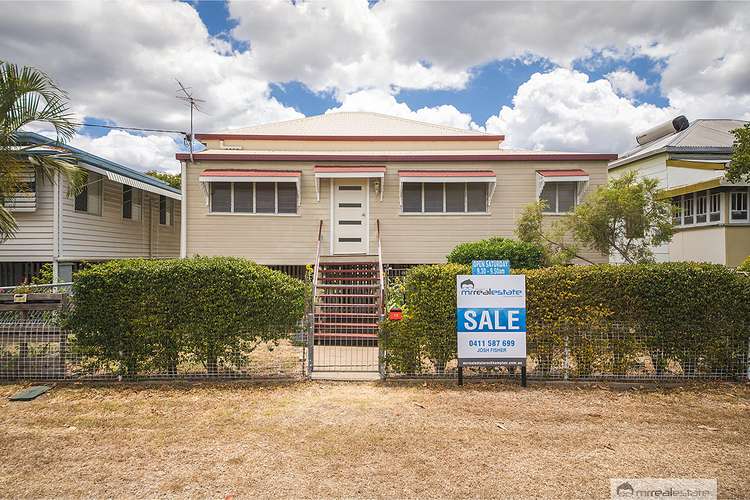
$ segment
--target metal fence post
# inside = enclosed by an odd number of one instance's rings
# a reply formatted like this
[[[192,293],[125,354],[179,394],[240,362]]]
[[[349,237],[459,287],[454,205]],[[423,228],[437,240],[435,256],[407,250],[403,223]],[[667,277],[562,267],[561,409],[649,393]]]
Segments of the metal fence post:
[[[381,313],[379,317],[380,318],[378,332],[379,330],[378,349],[378,355],[379,371],[381,380],[385,380],[387,375],[386,370],[386,362],[385,357],[387,354],[387,346],[385,345],[387,341],[387,334],[382,334],[382,325],[385,318],[385,315]]]
[[[563,368],[564,372],[563,376],[564,380],[569,380],[569,338],[566,333],[564,340],[564,347]]]
[[[308,372],[308,376],[311,376],[314,368],[314,314],[310,312],[309,316],[309,321],[307,339],[307,352]]]

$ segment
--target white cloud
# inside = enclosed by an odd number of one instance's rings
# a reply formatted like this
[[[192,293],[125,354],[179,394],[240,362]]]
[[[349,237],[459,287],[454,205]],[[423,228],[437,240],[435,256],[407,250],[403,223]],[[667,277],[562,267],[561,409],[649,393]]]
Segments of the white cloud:
[[[103,136],[94,138],[86,135],[78,135],[71,141],[71,145],[96,155],[142,172],[153,170],[175,173],[179,171],[180,166],[174,155],[180,148],[175,139],[167,135],[137,135],[118,130],[112,130]]]
[[[615,91],[619,94],[631,98],[648,90],[649,86],[647,82],[639,77],[636,73],[624,69],[620,69],[606,74],[605,77],[610,83]]]
[[[464,69],[447,71],[440,67],[423,63],[419,58],[403,59],[399,57],[399,48],[392,44],[392,34],[388,17],[378,15],[384,9],[379,5],[369,9],[367,0],[332,0],[327,2],[296,2],[275,1],[259,2],[230,2],[230,14],[240,22],[232,31],[233,37],[250,42],[253,57],[258,69],[265,78],[276,81],[301,80],[315,91],[334,90],[339,95],[369,87],[387,89],[392,86],[419,88],[462,88],[469,79],[469,73]]]
[[[120,125],[187,129],[188,110],[175,98],[176,78],[183,80],[204,103],[205,114],[196,115],[196,128],[203,132],[299,117],[299,113],[270,96],[270,81],[300,80],[314,90],[332,90],[341,103],[340,109],[366,109],[465,128],[480,128],[469,115],[449,105],[413,110],[393,97],[398,88],[458,89],[467,85],[473,66],[513,57],[524,62],[545,60],[569,69],[575,60],[611,58],[625,69],[609,73],[608,80],[586,81],[584,75],[567,69],[536,75],[519,87],[512,106],[507,106],[485,124],[490,130],[507,132],[510,143],[526,147],[620,150],[632,143],[631,136],[643,128],[680,112],[692,119],[703,117],[750,117],[750,56],[745,48],[750,44],[750,13],[726,3],[547,3],[379,2],[370,9],[366,0],[334,0],[327,2],[230,2],[230,12],[239,22],[232,35],[250,45],[250,51],[236,51],[224,40],[211,37],[192,5],[182,2],[5,2],[0,20],[0,59],[34,65],[47,71],[70,93],[73,110],[79,115],[109,119]],[[644,80],[627,69],[628,59],[643,55],[659,58],[660,92],[671,102],[668,110],[632,102],[629,98],[643,91]],[[163,147],[165,152],[143,157],[143,162],[161,165],[174,148],[167,142],[144,144],[142,136],[126,139],[108,134],[109,140],[128,140],[141,151]]]
[[[466,129],[481,130],[480,126],[473,122],[470,114],[461,112],[452,105],[444,105],[433,107],[424,107],[413,111],[407,104],[398,102],[393,95],[378,89],[368,89],[344,95],[342,103],[339,107],[329,109],[326,113],[345,111],[371,111],[400,117],[459,128]]]
[[[587,74],[563,68],[559,68],[547,73],[535,73],[528,81],[521,85],[513,99],[513,107],[503,106],[498,115],[490,117],[486,124],[487,131],[506,134],[505,147],[554,150],[621,152],[633,146],[636,134],[655,124],[673,118],[675,110],[659,108],[650,104],[635,104],[628,99],[617,95],[607,80],[589,81]]]
[[[249,53],[231,52],[226,42],[211,37],[192,5],[180,2],[139,2],[109,1],[105,2],[39,2],[5,3],[0,21],[0,59],[38,67],[49,73],[60,86],[69,92],[73,111],[79,115],[110,119],[121,125],[185,130],[188,126],[188,109],[175,98],[178,78],[191,88],[196,96],[204,99],[206,113],[195,117],[203,131],[299,117],[299,113],[271,98],[267,81],[257,76],[253,59]]]

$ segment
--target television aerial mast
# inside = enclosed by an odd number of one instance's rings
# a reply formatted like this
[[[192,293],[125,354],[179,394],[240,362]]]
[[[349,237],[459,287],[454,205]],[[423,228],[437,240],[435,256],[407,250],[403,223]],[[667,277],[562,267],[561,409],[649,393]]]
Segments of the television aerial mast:
[[[185,140],[186,146],[189,148],[190,160],[193,164],[193,121],[194,111],[201,111],[198,103],[205,103],[205,100],[194,97],[190,92],[191,87],[185,87],[177,78],[176,80],[179,86],[177,98],[189,104],[190,108],[190,124],[189,133],[186,135]]]

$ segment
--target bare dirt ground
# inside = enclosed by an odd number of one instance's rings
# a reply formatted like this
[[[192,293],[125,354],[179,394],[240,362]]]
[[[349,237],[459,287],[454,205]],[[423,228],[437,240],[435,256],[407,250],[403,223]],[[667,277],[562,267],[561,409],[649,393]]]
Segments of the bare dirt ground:
[[[622,389],[533,386],[525,390],[511,385],[470,385],[461,389],[445,385],[397,385],[305,382],[289,385],[216,385],[87,387],[58,387],[33,402],[11,404],[6,397],[21,387],[0,384],[0,497],[236,497],[482,497],[609,498],[609,477],[662,477],[717,478],[721,498],[750,498],[750,386],[726,385],[662,389]]]

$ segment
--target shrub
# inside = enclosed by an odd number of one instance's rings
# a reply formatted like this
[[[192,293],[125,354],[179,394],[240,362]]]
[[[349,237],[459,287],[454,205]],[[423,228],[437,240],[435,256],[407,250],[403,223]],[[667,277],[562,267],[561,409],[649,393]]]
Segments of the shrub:
[[[463,243],[456,246],[447,257],[449,263],[470,265],[473,260],[509,260],[513,269],[534,269],[544,267],[545,263],[545,256],[544,249],[537,244],[520,242],[498,237],[473,242]]]
[[[527,278],[527,351],[543,371],[568,347],[576,375],[587,376],[598,371],[623,374],[644,352],[649,355],[656,370],[660,372],[672,361],[678,362],[686,373],[704,372],[730,366],[747,355],[747,346],[750,339],[750,279],[723,266],[711,264],[670,263],[614,266],[608,265],[546,268],[525,271]],[[455,275],[471,273],[466,265],[447,264],[412,268],[406,275],[406,301],[411,319],[407,332],[418,341],[423,357],[430,359],[439,371],[456,355],[455,308]]]
[[[67,323],[75,338],[76,347],[83,354],[105,363],[114,364],[122,374],[131,376],[145,370],[153,369],[174,372],[181,361],[189,359],[201,362],[210,373],[215,373],[220,365],[235,366],[260,342],[273,341],[292,331],[304,312],[304,284],[300,281],[246,260],[234,258],[195,258],[179,260],[129,260],[108,262],[77,273],[74,285],[74,307]]]
[[[750,256],[749,256],[738,266],[737,270],[746,272],[750,272]]]

